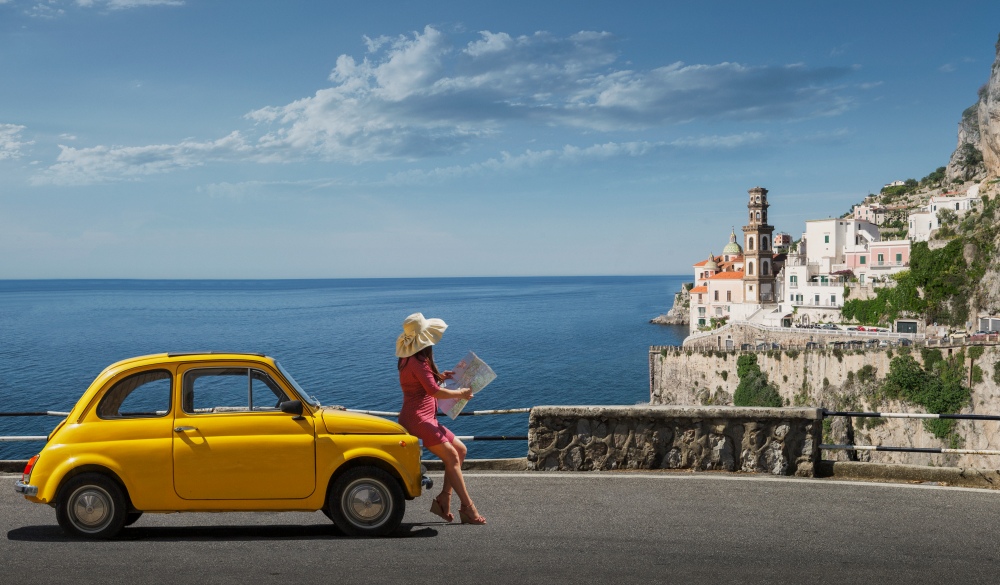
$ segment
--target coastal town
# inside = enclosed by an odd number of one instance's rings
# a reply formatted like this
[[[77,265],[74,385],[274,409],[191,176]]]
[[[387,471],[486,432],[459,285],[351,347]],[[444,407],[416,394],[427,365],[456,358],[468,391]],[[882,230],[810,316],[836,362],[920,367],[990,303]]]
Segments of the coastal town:
[[[909,269],[911,247],[918,242],[927,242],[982,206],[980,183],[971,183],[966,190],[937,189],[921,203],[886,204],[890,194],[905,186],[902,180],[885,185],[879,195],[870,195],[843,217],[809,220],[798,239],[768,223],[769,191],[761,186],[748,190],[746,221],[739,237],[734,226],[720,254],[712,253],[692,266],[693,278],[675,298],[674,308],[658,322],[689,325],[691,342],[730,325],[755,325],[761,333],[757,338],[767,338],[766,332],[777,328],[820,329],[827,332],[866,331],[866,326],[844,319],[842,310],[847,299],[873,299],[879,288],[896,286],[894,276]],[[868,326],[867,331],[941,337],[950,333],[948,327],[935,327],[912,315],[878,327]],[[1000,329],[1000,317],[981,313],[970,326],[969,334],[991,334]],[[734,344],[748,341],[730,338],[720,340],[720,349],[732,349]]]

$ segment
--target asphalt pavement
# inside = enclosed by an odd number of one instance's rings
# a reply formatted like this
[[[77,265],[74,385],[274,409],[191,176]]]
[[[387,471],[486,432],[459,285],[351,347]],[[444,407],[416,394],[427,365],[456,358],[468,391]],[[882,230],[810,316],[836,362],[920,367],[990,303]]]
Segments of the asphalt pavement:
[[[6,583],[236,583],[632,583],[997,583],[1000,579],[1000,491],[706,473],[651,472],[631,473],[531,473],[469,472],[466,480],[479,508],[490,523],[484,527],[445,524],[429,513],[430,494],[409,503],[402,528],[393,538],[359,539],[344,536],[320,513],[147,514],[113,541],[87,541],[68,538],[58,528],[52,508],[27,502],[13,490],[15,475],[0,476],[0,563]]]

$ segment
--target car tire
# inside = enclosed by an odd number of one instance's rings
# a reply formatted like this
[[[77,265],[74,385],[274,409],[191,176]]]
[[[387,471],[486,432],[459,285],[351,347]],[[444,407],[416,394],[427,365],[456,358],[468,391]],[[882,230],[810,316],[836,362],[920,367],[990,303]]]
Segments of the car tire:
[[[72,478],[62,486],[56,506],[57,521],[64,531],[73,536],[89,538],[112,538],[125,526],[127,512],[126,496],[116,482],[104,475],[96,473],[83,473]]]
[[[399,482],[387,472],[379,468],[371,466],[360,466],[348,470],[335,481],[328,498],[327,510],[335,525],[348,535],[355,536],[383,536],[391,533],[399,527],[405,511],[405,498]]]
[[[126,519],[123,526],[130,526],[139,520],[144,513],[140,511],[135,512],[130,512],[126,514]]]

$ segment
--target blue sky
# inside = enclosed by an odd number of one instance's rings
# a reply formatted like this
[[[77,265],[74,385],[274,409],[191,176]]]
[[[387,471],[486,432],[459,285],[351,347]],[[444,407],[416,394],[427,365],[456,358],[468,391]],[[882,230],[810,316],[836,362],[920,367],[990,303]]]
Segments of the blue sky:
[[[112,0],[0,0],[0,278],[309,278],[520,275],[687,274],[691,264],[720,249],[743,220],[745,192],[756,184],[770,189],[771,224],[798,237],[806,220],[837,215],[890,180],[921,177],[945,163],[955,146],[958,119],[989,75],[1000,25],[1000,3],[826,2],[436,2],[396,1],[357,3],[306,1]]]

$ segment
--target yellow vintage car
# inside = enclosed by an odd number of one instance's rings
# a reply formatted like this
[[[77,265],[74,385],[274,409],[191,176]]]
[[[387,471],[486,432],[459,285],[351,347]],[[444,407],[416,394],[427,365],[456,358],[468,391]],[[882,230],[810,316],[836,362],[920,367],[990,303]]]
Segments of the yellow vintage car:
[[[174,353],[143,356],[117,362],[100,373],[67,416],[49,436],[44,449],[30,460],[16,489],[30,501],[54,506],[59,525],[70,535],[108,539],[146,513],[210,511],[324,511],[342,531],[352,535],[385,535],[399,527],[407,501],[420,495],[431,483],[422,473],[419,441],[394,421],[319,405],[273,358],[255,354],[207,353]]]

